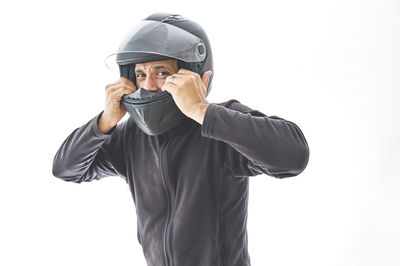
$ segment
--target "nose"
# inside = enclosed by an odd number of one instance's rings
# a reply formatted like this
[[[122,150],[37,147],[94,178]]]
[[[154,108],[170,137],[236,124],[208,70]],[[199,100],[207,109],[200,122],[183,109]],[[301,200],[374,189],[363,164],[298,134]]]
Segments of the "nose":
[[[146,90],[155,92],[159,92],[161,91],[161,87],[159,87],[159,82],[155,79],[151,77],[147,77],[143,85]]]

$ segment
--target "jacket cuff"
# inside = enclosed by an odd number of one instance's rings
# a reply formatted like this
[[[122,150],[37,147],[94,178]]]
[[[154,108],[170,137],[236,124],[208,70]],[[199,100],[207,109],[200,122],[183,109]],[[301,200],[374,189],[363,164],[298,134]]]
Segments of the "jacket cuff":
[[[213,135],[213,131],[215,131],[215,122],[214,122],[217,116],[218,112],[221,112],[224,107],[218,105],[214,103],[210,103],[206,111],[201,129],[201,133],[203,137],[212,137]]]

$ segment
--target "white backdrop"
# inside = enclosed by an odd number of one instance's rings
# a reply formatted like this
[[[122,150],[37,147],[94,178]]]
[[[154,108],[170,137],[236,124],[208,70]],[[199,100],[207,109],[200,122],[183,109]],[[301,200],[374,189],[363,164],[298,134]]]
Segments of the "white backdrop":
[[[208,101],[217,102],[235,99],[268,115],[277,115],[298,124],[307,138],[311,153],[308,168],[300,176],[280,180],[264,175],[251,178],[248,221],[249,251],[253,266],[272,265],[276,266],[299,265],[315,266],[358,265],[400,265],[400,198],[399,163],[400,15],[400,1],[380,0],[361,1],[351,0],[321,1],[304,0],[223,2],[219,1],[26,1],[0,3],[1,132],[0,225],[0,265],[145,265],[144,257],[136,236],[136,217],[134,205],[128,187],[121,178],[114,177],[79,185],[62,181],[53,177],[51,171],[53,157],[62,142],[70,133],[100,112],[104,103],[104,86],[118,79],[104,67],[104,58],[116,50],[124,34],[139,20],[155,12],[177,13],[198,22],[207,32],[213,48],[215,66],[213,88]]]

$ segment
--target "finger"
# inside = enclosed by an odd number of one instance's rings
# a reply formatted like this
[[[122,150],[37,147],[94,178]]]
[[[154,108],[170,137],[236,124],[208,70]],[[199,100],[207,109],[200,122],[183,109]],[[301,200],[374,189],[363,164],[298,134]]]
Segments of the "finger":
[[[110,97],[116,100],[120,101],[123,95],[132,93],[132,90],[128,88],[124,87],[121,88],[110,93]]]
[[[115,97],[115,95],[118,95],[118,98],[120,98],[125,94],[130,94],[136,91],[137,90],[129,87],[121,87],[116,89],[115,89],[111,91],[107,91],[106,96],[106,98]]]
[[[136,91],[136,88],[128,87],[121,87],[121,91],[125,92],[123,93],[126,94],[130,94]]]
[[[180,74],[192,74],[196,72],[190,71],[191,70],[181,68],[177,73]]]
[[[121,77],[120,79],[115,82],[111,83],[106,86],[106,88],[109,87],[113,87],[118,86],[122,84],[127,84],[127,85],[136,87],[134,83],[130,80],[124,77]]]
[[[168,83],[173,85],[177,85],[180,81],[179,81],[183,76],[184,75],[180,75],[176,73],[174,74],[166,77],[168,78],[165,79],[165,83]]]
[[[117,82],[117,83],[120,82],[127,82],[131,84],[134,84],[133,81],[125,77],[121,77]]]
[[[127,85],[135,86],[134,82],[129,79],[125,77],[121,77],[120,79],[115,82],[110,84],[112,86],[124,84],[129,84]]]
[[[194,78],[194,79],[201,78],[199,74],[195,72],[185,69],[181,69],[175,74],[173,74],[179,76],[186,77],[190,76]]]
[[[173,77],[173,75],[170,75],[169,77],[168,75],[165,81],[165,83],[172,83]],[[175,80],[175,75],[174,78]]]
[[[129,79],[125,78],[121,78],[120,80],[115,83],[118,84],[124,84],[135,87],[136,89],[136,86],[134,82]]]
[[[111,92],[112,92],[121,88],[127,88],[131,90],[133,93],[137,89],[135,85],[133,85],[133,83],[122,82],[120,83],[110,84],[106,86],[106,91]]]
[[[183,72],[179,71],[170,75],[179,76],[184,76],[195,72]]]
[[[177,87],[174,84],[166,82],[161,88],[162,91],[166,91],[173,95],[175,92]]]
[[[123,84],[108,84],[105,89],[106,91],[111,92],[112,92],[121,88],[129,88],[133,90],[136,90],[136,86],[135,86],[131,84],[121,83]]]

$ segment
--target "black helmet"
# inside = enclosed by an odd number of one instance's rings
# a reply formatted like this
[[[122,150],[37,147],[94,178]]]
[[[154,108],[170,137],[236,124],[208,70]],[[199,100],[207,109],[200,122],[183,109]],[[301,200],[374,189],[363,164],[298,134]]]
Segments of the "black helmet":
[[[211,47],[207,36],[203,29],[196,23],[176,14],[160,13],[155,13],[138,23],[136,27],[130,31],[121,43],[117,53],[110,56],[116,56],[116,62],[119,66],[120,76],[125,77],[131,80],[136,84],[135,68],[136,63],[140,63],[174,58],[178,60],[178,68],[183,68],[194,72],[202,76],[205,72],[209,70],[213,71],[213,65]],[[179,124],[185,117],[174,102],[172,97],[167,91],[159,92],[155,92],[147,91],[141,87],[135,92],[128,95],[124,95],[121,101],[128,112],[139,127],[146,133],[150,135],[157,135],[165,132]],[[212,75],[207,88],[207,95],[211,92]]]

